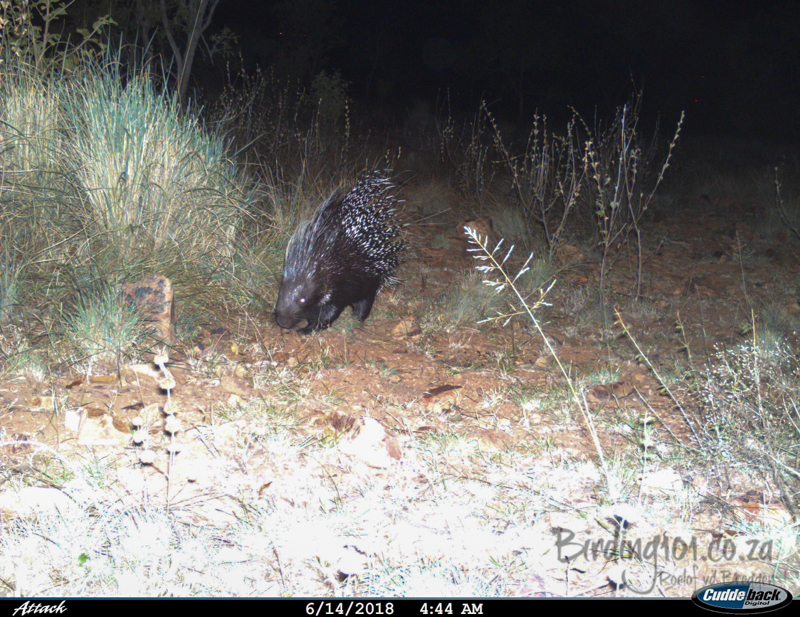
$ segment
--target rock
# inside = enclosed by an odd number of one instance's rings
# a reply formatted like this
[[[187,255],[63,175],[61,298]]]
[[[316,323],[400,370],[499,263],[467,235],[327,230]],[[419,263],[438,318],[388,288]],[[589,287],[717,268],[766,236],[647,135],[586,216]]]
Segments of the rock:
[[[164,340],[174,340],[174,296],[171,280],[161,275],[154,274],[146,277],[140,281],[120,284],[118,288],[120,295],[139,310],[150,326],[154,327],[158,336]]]

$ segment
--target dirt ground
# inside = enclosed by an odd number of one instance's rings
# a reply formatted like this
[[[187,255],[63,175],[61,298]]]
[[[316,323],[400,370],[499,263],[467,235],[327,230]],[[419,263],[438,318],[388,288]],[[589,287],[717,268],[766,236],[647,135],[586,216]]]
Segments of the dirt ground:
[[[314,389],[338,391],[343,406],[371,408],[387,428],[402,428],[405,422],[418,423],[416,409],[409,418],[381,417],[379,401],[388,398],[430,405],[437,400],[458,416],[460,426],[467,431],[472,418],[489,413],[517,422],[522,412],[509,402],[495,409],[478,411],[475,405],[494,389],[505,387],[507,377],[496,370],[502,359],[503,368],[524,384],[546,386],[561,379],[549,361],[540,336],[529,326],[462,327],[451,333],[440,332],[424,340],[414,314],[445,292],[455,277],[475,264],[463,247],[447,251],[418,247],[401,269],[402,283],[381,294],[375,311],[364,325],[358,325],[347,310],[333,329],[309,337],[278,328],[271,316],[261,315],[243,327],[231,323],[235,318],[203,324],[198,340],[182,340],[169,353],[169,367],[178,383],[172,398],[191,422],[209,422],[207,410],[236,396],[259,395],[249,367],[266,365],[278,369],[324,356],[339,370],[318,372],[314,380]],[[701,195],[678,214],[656,224],[651,234],[658,250],[647,258],[642,302],[623,302],[635,293],[635,256],[628,246],[621,248],[609,284],[623,319],[656,367],[670,364],[688,348],[695,357],[706,357],[716,346],[740,342],[742,326],[750,322],[743,280],[751,303],[780,303],[789,313],[800,314],[799,300],[786,294],[786,282],[795,276],[799,256],[784,231],[771,238],[757,237],[752,229],[759,214],[758,208],[726,199],[712,205]],[[573,262],[559,276],[542,315],[558,357],[579,375],[597,371],[599,367],[620,368],[623,376],[614,383],[600,384],[588,392],[590,402],[628,407],[646,399],[676,436],[686,436],[686,424],[671,400],[659,394],[659,383],[620,331],[605,331],[599,310],[578,322],[566,305],[575,291],[596,289],[600,263],[585,259]],[[82,372],[50,376],[37,382],[34,377],[16,376],[0,381],[0,421],[8,434],[58,445],[73,440],[53,407],[54,398],[67,408],[88,410],[88,417],[108,415],[125,434],[143,406],[163,398],[154,365],[137,373],[123,364],[121,383],[112,364],[95,368],[88,382]],[[590,458],[594,449],[586,435],[559,435],[560,446]],[[745,248],[760,259],[742,264],[738,253]],[[601,434],[612,449],[617,438]],[[443,387],[452,387],[444,393],[431,393]]]

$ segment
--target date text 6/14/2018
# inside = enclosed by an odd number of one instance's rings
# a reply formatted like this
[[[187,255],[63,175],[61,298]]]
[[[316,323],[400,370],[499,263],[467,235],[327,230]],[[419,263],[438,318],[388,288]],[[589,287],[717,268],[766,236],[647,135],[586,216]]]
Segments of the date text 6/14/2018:
[[[397,617],[414,614],[419,615],[449,617],[459,615],[484,615],[483,602],[455,602],[398,600],[400,601],[314,601],[306,603],[305,610],[306,615],[317,617],[359,617],[368,616],[382,617],[386,616]]]

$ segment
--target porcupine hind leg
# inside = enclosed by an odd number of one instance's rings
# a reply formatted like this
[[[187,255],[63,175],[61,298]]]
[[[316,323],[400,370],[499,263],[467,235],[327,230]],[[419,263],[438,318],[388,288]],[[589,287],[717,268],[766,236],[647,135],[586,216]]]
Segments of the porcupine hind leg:
[[[363,299],[353,303],[352,307],[354,313],[359,320],[359,321],[364,322],[370,314],[372,307],[376,298],[376,294],[372,294]]]

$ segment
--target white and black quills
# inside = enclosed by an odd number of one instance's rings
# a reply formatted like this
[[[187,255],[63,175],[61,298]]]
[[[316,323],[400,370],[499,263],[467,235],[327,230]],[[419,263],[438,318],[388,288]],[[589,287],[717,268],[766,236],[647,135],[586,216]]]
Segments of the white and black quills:
[[[288,243],[275,313],[278,325],[283,328],[293,328],[305,319],[306,325],[299,330],[305,334],[329,327],[347,306],[351,306],[357,318],[363,322],[369,315],[378,292],[386,285],[395,281],[394,273],[399,263],[399,254],[405,245],[398,239],[399,228],[393,221],[394,206],[398,203],[394,194],[395,186],[382,173],[374,172],[362,178],[352,189],[336,191],[318,208],[311,219],[300,224]]]

